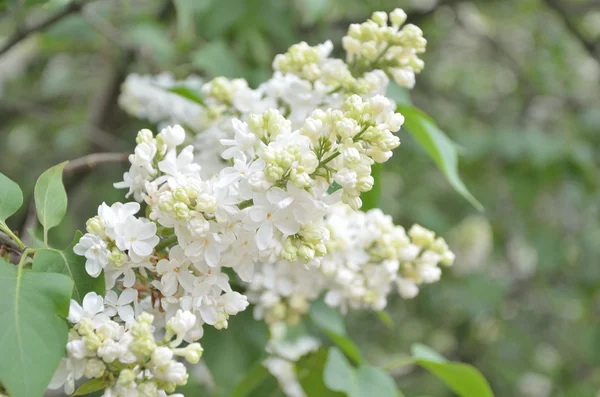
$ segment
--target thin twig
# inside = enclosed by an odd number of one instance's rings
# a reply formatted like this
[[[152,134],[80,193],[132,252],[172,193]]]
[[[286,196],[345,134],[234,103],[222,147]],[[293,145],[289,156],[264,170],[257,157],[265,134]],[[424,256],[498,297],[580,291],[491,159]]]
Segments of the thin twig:
[[[75,172],[85,169],[91,169],[100,164],[113,164],[126,163],[128,160],[129,153],[93,153],[81,157],[71,161],[66,165],[63,171],[64,175],[68,175]]]
[[[73,160],[68,163],[63,170],[63,174],[65,178],[72,178],[79,174],[78,180],[82,178],[81,174],[85,174],[99,165],[110,164],[124,164],[128,162],[128,153],[92,153]],[[22,241],[27,246],[30,242],[30,231],[33,230],[37,223],[37,214],[34,200],[30,200],[27,216],[26,217],[21,228]],[[68,184],[65,190],[69,190]]]
[[[41,31],[55,24],[71,14],[79,12],[83,7],[85,3],[78,1],[73,1],[65,6],[63,9],[39,23],[23,28],[18,28],[12,36],[8,38],[0,49],[0,55],[1,55],[26,38],[33,33]]]
[[[6,233],[0,231],[0,252],[8,252],[11,263],[18,263],[21,258],[21,251],[17,243],[10,238]]]
[[[597,44],[592,41],[587,39],[582,33],[579,28],[573,20],[573,19],[569,17],[569,13],[564,7],[558,0],[545,0],[547,5],[555,11],[558,15],[562,19],[565,26],[571,33],[573,37],[577,39],[588,53],[593,58],[600,62],[600,58],[598,52]]]

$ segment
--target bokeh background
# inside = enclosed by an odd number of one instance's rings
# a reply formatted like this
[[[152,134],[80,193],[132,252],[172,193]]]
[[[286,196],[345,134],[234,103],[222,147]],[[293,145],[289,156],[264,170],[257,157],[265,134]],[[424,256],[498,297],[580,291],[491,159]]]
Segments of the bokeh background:
[[[100,0],[86,2],[84,8],[0,55],[0,170],[21,184],[26,195],[31,195],[36,177],[49,166],[93,152],[131,152],[138,129],[148,125],[125,114],[117,105],[118,89],[128,73],[172,72],[180,78],[188,75],[244,77],[255,86],[270,75],[272,57],[300,40],[315,44],[330,38],[338,47],[348,24],[366,19],[372,11],[403,7],[429,40],[424,70],[411,94],[412,102],[432,116],[446,133],[461,146],[461,177],[486,209],[480,213],[454,191],[422,149],[405,132],[401,132],[402,145],[384,169],[381,207],[405,227],[417,222],[446,236],[458,256],[454,268],[445,272],[441,283],[426,287],[415,301],[392,300],[388,309],[395,326],[387,327],[372,313],[353,313],[346,318],[350,332],[371,362],[384,364],[406,353],[413,342],[427,343],[450,358],[473,364],[483,372],[498,396],[547,397],[600,396],[600,194],[600,2],[596,0],[415,0],[411,1],[367,0]],[[101,201],[114,202],[123,194],[110,186],[120,179],[124,167],[110,164],[66,181],[69,191],[69,215],[54,235],[56,246],[65,246]],[[19,27],[37,22],[68,4],[69,0],[0,0],[0,42]],[[407,397],[426,395],[442,397],[451,395],[440,382],[419,369],[403,367],[393,373]],[[25,209],[9,225],[15,229],[36,234]]]

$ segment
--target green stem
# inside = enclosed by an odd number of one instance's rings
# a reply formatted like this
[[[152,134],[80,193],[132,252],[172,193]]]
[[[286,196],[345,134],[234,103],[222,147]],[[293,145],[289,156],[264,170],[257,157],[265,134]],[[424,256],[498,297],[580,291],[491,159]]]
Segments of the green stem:
[[[363,129],[353,137],[353,142],[357,142],[362,136],[366,131],[368,127],[366,124]]]
[[[336,148],[336,151],[320,163],[318,168],[319,168],[324,165],[325,165],[340,155],[339,149],[338,151]]]
[[[242,201],[238,206],[239,209],[242,210],[253,205],[253,200],[251,199],[247,199],[249,200]]]
[[[19,248],[23,251],[25,247],[24,243],[14,234],[6,224],[5,222],[1,221],[0,222],[0,230],[7,234],[10,238],[18,244]]]
[[[159,242],[155,249],[158,251],[159,250],[161,250],[171,245],[172,244],[177,242],[177,237],[178,236],[174,235],[164,239]]]
[[[415,363],[415,359],[412,357],[403,357],[398,359],[381,366],[381,370],[382,369],[386,371],[389,371],[399,367],[408,365],[413,364]]]
[[[373,62],[373,68],[377,63],[385,54],[389,49],[391,46],[391,44],[388,44],[384,49],[377,57]]]

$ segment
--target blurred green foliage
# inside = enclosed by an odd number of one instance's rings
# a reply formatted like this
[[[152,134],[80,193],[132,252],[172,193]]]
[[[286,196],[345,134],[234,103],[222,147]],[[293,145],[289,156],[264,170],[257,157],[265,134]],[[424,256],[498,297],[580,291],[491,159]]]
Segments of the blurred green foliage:
[[[447,237],[458,255],[454,270],[446,271],[441,283],[425,288],[415,301],[392,300],[388,309],[394,327],[387,327],[372,313],[352,313],[347,317],[348,331],[371,364],[385,364],[403,357],[415,341],[429,344],[448,357],[475,365],[485,374],[497,396],[549,397],[594,397],[600,389],[600,219],[599,170],[600,144],[600,4],[595,0],[399,1],[387,0],[179,0],[172,1],[97,0],[42,32],[31,36],[0,57],[0,170],[24,187],[32,187],[37,176],[50,165],[95,151],[131,151],[137,130],[146,124],[128,117],[117,105],[118,87],[128,72],[155,73],[169,70],[179,77],[190,75],[244,77],[254,86],[269,76],[272,57],[302,39],[312,44],[330,39],[338,46],[348,24],[366,19],[372,11],[405,7],[411,22],[421,26],[429,43],[424,68],[411,95],[412,102],[427,112],[461,149],[460,177],[486,209],[480,214],[455,192],[410,134],[401,131],[402,145],[382,172],[382,208],[405,226],[417,221]],[[111,164],[69,181],[69,214],[53,234],[57,246],[66,247],[100,202],[122,200],[122,193],[111,188],[124,169]],[[0,1],[0,36],[9,37],[18,27],[31,26],[66,5],[67,0],[17,1]],[[406,396],[449,396],[451,392],[425,372],[404,366],[392,372]],[[226,354],[237,358],[237,364],[249,370],[252,361],[243,354],[261,355],[252,342],[232,344]],[[21,232],[27,215],[26,205],[8,224]],[[272,378],[255,393],[276,396]],[[243,375],[232,368],[228,382],[239,381]],[[26,202],[34,192],[25,191]]]

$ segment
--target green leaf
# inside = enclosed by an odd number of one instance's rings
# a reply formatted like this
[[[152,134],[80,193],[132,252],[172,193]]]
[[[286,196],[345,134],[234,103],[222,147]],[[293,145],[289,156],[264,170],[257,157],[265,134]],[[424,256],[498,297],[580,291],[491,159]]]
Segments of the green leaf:
[[[73,299],[81,303],[85,295],[89,292],[95,292],[102,295],[106,292],[105,288],[104,273],[96,278],[91,277],[85,270],[85,257],[77,255],[73,252],[73,248],[82,236],[81,232],[77,231],[72,244],[63,251],[52,249],[40,249],[35,255],[32,266],[33,270],[37,272],[48,272],[64,274],[68,276],[74,281],[73,292]]]
[[[393,329],[395,326],[394,322],[392,318],[388,312],[384,310],[378,310],[380,311],[376,311],[376,313],[379,318],[385,326],[389,329]]]
[[[345,393],[349,397],[397,397],[401,395],[392,377],[382,370],[371,366],[367,364],[360,365],[357,369],[353,368],[339,349],[335,347],[330,348],[324,370],[324,384],[331,390]]]
[[[328,355],[328,349],[322,348],[316,352],[302,357],[296,364],[298,380],[307,396],[332,397],[339,397],[344,394],[328,389],[324,382],[324,378],[323,374]]]
[[[324,383],[330,390],[343,392],[348,396],[355,396],[359,389],[358,388],[356,374],[354,369],[347,360],[343,353],[336,347],[331,347],[329,350],[327,359],[324,370]]]
[[[469,191],[460,178],[458,171],[458,158],[457,147],[453,141],[448,138],[438,127],[434,121],[426,114],[415,107],[403,105],[398,105],[397,109],[405,118],[405,126],[434,161],[445,176],[453,188],[472,204],[478,211],[483,211],[483,207]]]
[[[467,364],[449,362],[445,363],[441,363],[419,359],[415,361],[441,380],[453,391],[461,397],[493,397],[494,395],[488,383],[480,372],[472,366]]]
[[[264,380],[268,378],[270,374],[268,370],[264,367],[260,361],[257,361],[246,374],[242,380],[238,383],[230,395],[230,397],[242,397],[246,396],[260,385]]]
[[[391,376],[381,369],[366,365],[363,365],[358,368],[356,375],[359,388],[359,397],[370,397],[374,396],[381,397],[397,397],[399,394],[395,381]]]
[[[318,299],[311,304],[309,314],[312,320],[320,329],[338,334],[343,336],[347,335],[347,333],[344,322],[343,317],[338,310],[327,305],[322,299]]]
[[[416,359],[420,359],[433,362],[442,363],[448,362],[448,360],[440,354],[431,348],[422,344],[416,343],[411,346],[411,352],[412,356]]]
[[[204,100],[199,92],[189,87],[183,86],[179,86],[168,89],[168,91],[179,95],[191,101],[199,104],[204,106]]]
[[[2,222],[15,213],[21,206],[23,202],[23,195],[20,186],[0,172],[0,222]]]
[[[203,354],[203,359],[211,372],[215,381],[217,395],[221,397],[230,395],[236,386],[256,362],[263,358],[268,335],[266,325],[262,322],[255,321],[250,309],[230,318],[228,329],[218,330],[208,326],[202,339],[205,346],[211,346],[211,350],[207,348]]]
[[[90,394],[99,391],[103,389],[107,386],[106,381],[102,378],[95,378],[97,379],[92,379],[79,386],[73,395],[74,396],[80,396]]]
[[[62,173],[64,168],[68,162],[63,162],[45,171],[37,180],[34,191],[34,195],[38,218],[44,229],[44,241],[47,242],[47,234],[50,229],[60,224],[61,221],[66,213],[67,205],[67,195],[62,180]]]
[[[43,274],[15,267],[0,258],[0,329],[0,369],[0,381],[12,397],[41,397],[44,392],[65,352],[69,324],[62,318],[68,315],[72,286],[72,282],[68,277],[61,274]]]
[[[317,327],[323,331],[334,343],[344,351],[344,353],[356,363],[359,364],[365,362],[359,350],[352,340],[347,337],[347,333],[344,322],[343,317],[338,310],[330,307],[321,299],[312,303],[309,313],[310,317]]]
[[[397,105],[402,105],[411,106],[412,102],[410,96],[410,90],[404,87],[399,86],[398,84],[391,80],[386,91],[386,96],[394,100]]]
[[[445,383],[449,388],[461,397],[494,397],[493,393],[488,383],[480,372],[472,366],[467,364],[451,362],[429,347],[421,344],[414,344],[411,349],[415,363],[419,364]]]
[[[374,208],[377,208],[381,194],[381,172],[383,165],[379,163],[374,163],[371,168],[371,174],[374,179],[374,183],[371,190],[362,194],[361,195],[362,205],[361,210],[366,212],[367,211]]]
[[[343,351],[354,363],[359,364],[363,363],[365,361],[356,345],[350,338],[328,331],[324,331],[327,336],[331,339],[333,343],[343,350]]]
[[[215,77],[217,76],[234,77],[240,77],[244,71],[239,60],[233,51],[224,40],[216,40],[205,45],[191,55],[192,63],[199,68]]]

